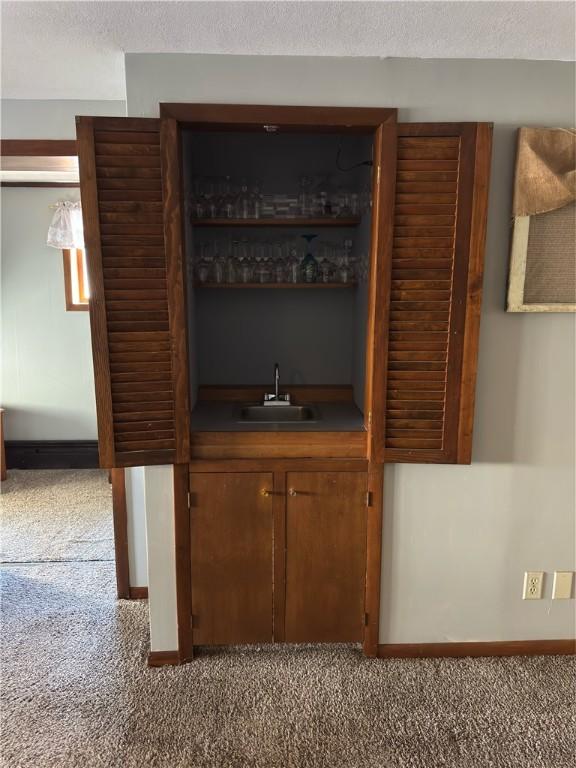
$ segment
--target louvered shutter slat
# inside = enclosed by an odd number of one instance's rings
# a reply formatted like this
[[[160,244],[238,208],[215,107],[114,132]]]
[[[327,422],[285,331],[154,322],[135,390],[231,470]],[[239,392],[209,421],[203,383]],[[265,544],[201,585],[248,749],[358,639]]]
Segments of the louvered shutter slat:
[[[183,293],[170,292],[168,276],[171,260],[175,258],[173,242],[167,245],[164,218],[166,184],[160,120],[78,118],[78,131],[81,183],[90,283],[94,288],[91,310],[101,465],[111,467],[165,463],[169,464],[187,460],[186,419],[177,418],[177,413],[187,412],[187,394],[183,401],[182,373],[186,360],[175,358],[174,350],[181,347],[181,336],[185,331],[171,320],[176,316],[175,302],[183,302]]]
[[[470,462],[471,430],[477,348],[479,303],[490,147],[490,131],[487,126],[465,125],[443,126],[408,124],[398,126],[396,186],[386,361],[385,460],[393,462]]]

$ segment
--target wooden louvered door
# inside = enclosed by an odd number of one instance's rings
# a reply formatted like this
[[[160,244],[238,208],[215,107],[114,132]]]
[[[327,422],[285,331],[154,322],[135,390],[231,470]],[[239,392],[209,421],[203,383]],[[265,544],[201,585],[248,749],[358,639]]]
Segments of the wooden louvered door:
[[[189,409],[182,244],[179,198],[180,179],[177,124],[172,120],[79,117],[77,131],[82,203],[90,292],[90,312],[101,467],[183,463],[189,461]]]
[[[386,370],[381,374],[386,396],[385,402],[383,459],[387,462],[470,463],[471,451],[483,260],[491,147],[491,126],[487,124],[398,124],[393,236],[390,265],[385,277],[390,286],[388,311],[382,321],[386,328],[381,351]]]

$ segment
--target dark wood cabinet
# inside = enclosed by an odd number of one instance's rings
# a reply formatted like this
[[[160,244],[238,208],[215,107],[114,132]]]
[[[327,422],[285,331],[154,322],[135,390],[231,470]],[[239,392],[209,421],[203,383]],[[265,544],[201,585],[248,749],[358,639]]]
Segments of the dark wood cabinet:
[[[154,119],[81,117],[77,121],[82,203],[91,291],[90,306],[101,465],[107,467],[188,462],[192,457],[190,445],[190,400],[187,338],[180,153],[181,126],[262,131],[255,116],[267,111],[270,124],[290,132],[336,131],[373,135],[373,168],[364,404],[368,459],[378,462],[470,463],[491,144],[491,125],[482,123],[396,124],[394,110],[362,110],[193,105],[163,105],[164,118]]]
[[[95,381],[100,462],[102,468],[179,463],[189,461],[189,399],[182,253],[178,225],[178,168],[173,161],[178,139],[170,129],[174,124],[152,119],[77,117],[77,136],[85,241],[90,289],[89,305]]]
[[[396,462],[471,463],[472,437],[492,129],[488,123],[398,123],[395,109],[162,104],[159,119],[77,117],[81,193],[90,288],[90,312],[101,467],[111,468],[171,463],[176,478],[190,470],[190,506],[185,502],[186,479],[175,482],[178,619],[181,659],[188,659],[192,630],[194,644],[269,642],[364,642],[364,651],[374,656],[378,640],[383,465]],[[362,273],[345,286],[286,284],[232,286],[262,290],[195,290],[216,287],[208,281],[197,286],[196,250],[205,237],[239,239],[264,237],[273,242],[283,230],[307,232],[319,226],[322,239],[338,228],[361,241]],[[188,204],[195,177],[219,175],[236,159],[244,177],[252,162],[293,190],[320,152],[339,173],[362,166],[367,205],[336,222],[322,210],[286,219],[288,206],[277,207],[278,220],[223,218],[218,209],[191,220]],[[292,429],[218,427],[191,430],[191,404],[202,402],[236,404],[271,390],[254,375],[232,381],[244,359],[250,372],[262,370],[253,360],[264,351],[270,358],[278,344],[291,361],[295,400],[353,405],[359,414],[356,428]],[[297,342],[308,349],[308,378],[290,352]],[[339,161],[343,142],[362,162],[343,167]],[[300,160],[295,164],[277,147],[291,147]],[[250,331],[242,322],[250,308]]]
[[[288,472],[287,477],[286,516],[286,597],[285,642],[362,642],[364,637],[365,612],[367,494],[367,474],[362,472]]]
[[[190,475],[191,566],[193,643],[199,645],[286,642],[362,642],[364,638],[365,611],[367,508],[367,473],[362,471],[234,472],[203,473],[193,471]]]
[[[483,259],[491,147],[491,127],[487,124],[422,124],[398,124],[396,178],[394,205],[394,237],[391,253],[387,334],[381,350],[386,356],[386,396],[383,402],[384,438],[380,454],[386,462],[470,463],[479,330]]]
[[[191,570],[193,641],[198,645],[258,643],[270,643],[273,639],[273,543],[274,536],[273,499],[273,477],[271,473],[246,472],[242,473],[191,473],[190,480]]]

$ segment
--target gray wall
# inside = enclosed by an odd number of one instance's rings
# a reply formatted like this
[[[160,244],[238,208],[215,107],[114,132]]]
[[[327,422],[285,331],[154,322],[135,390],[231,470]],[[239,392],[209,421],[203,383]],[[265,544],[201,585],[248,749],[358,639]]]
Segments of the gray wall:
[[[6,438],[12,440],[73,439],[96,439],[96,428],[93,377],[88,312],[66,312],[65,305],[62,252],[46,245],[46,235],[53,211],[48,207],[58,199],[78,199],[78,189],[43,189],[3,188],[2,196],[2,403],[6,410]]]
[[[126,112],[125,101],[54,100],[36,100],[2,99],[1,104],[1,116],[2,138],[17,139],[76,139],[75,116],[79,115],[98,116],[124,116]]]
[[[88,313],[65,311],[62,252],[46,246],[46,235],[53,211],[48,207],[59,199],[79,200],[79,190],[75,188],[3,188],[1,199],[2,227],[1,293],[2,303],[2,345],[1,402],[5,408],[6,440],[23,440],[96,439],[96,421],[92,362]],[[126,110],[123,102],[32,101],[4,100],[2,104],[2,138],[75,138],[75,114],[124,115]]]
[[[547,582],[543,601],[521,601],[524,570],[574,570],[574,372],[575,324],[573,315],[508,315],[504,312],[516,127],[523,125],[571,126],[574,119],[574,67],[572,63],[462,60],[447,61],[167,55],[132,54],[126,57],[128,114],[157,116],[159,101],[398,106],[401,121],[494,121],[495,127],[473,461],[472,467],[401,465],[387,467],[385,483],[381,642],[406,642],[564,638],[575,635],[573,601],[550,602],[551,579]]]
[[[352,384],[353,332],[355,321],[354,291],[350,289],[320,291],[300,290],[198,290],[196,294],[197,351],[199,366],[199,384],[204,385],[246,385],[273,384],[274,363],[280,366],[282,385],[348,385]]]

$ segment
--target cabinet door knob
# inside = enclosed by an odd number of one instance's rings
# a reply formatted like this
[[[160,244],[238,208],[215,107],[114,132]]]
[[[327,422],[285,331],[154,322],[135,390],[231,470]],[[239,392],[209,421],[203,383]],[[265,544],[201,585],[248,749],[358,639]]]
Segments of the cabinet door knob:
[[[267,489],[261,489],[260,494],[264,497],[268,497],[271,495],[271,491],[270,491]]]
[[[293,488],[289,488],[288,493],[289,496],[294,497],[297,495],[297,491]]]

